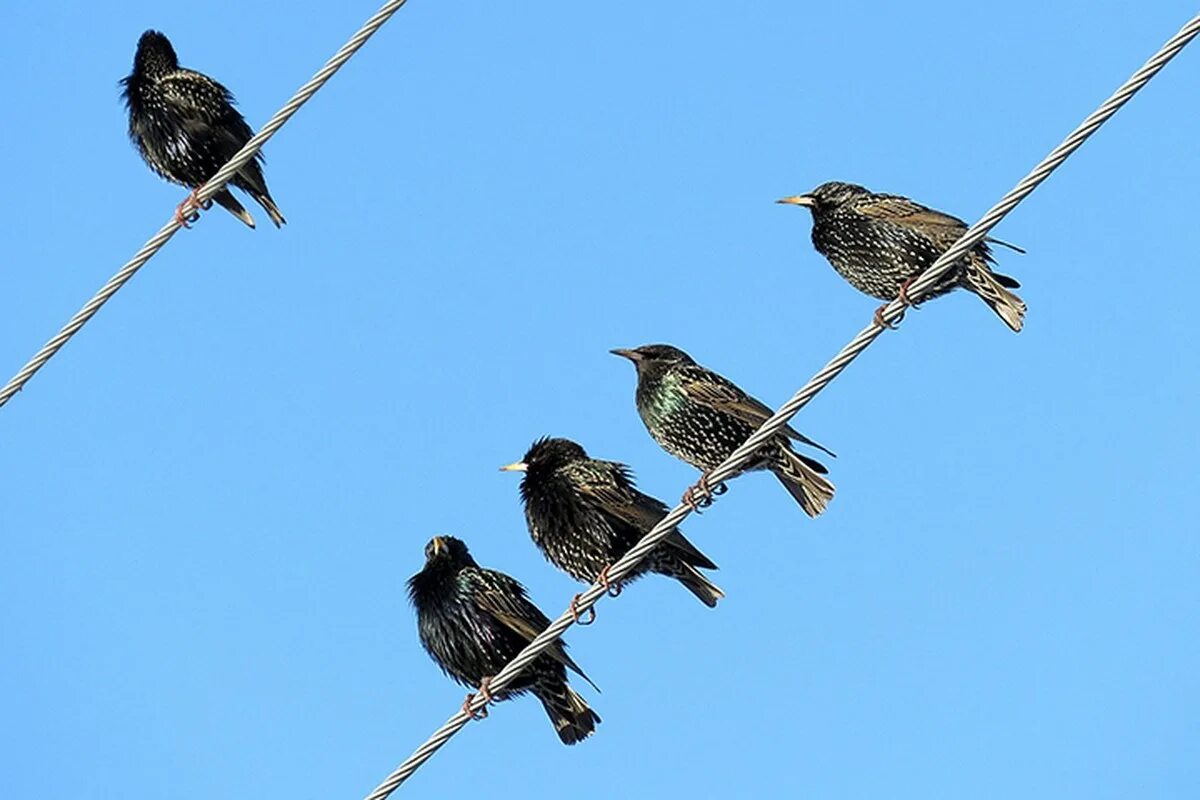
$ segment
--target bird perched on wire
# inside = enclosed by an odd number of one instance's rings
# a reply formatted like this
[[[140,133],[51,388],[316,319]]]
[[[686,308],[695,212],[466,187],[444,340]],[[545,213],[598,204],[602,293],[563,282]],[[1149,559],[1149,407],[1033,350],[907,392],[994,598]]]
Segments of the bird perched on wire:
[[[712,492],[707,483],[708,473],[728,458],[774,412],[720,375],[696,363],[689,355],[671,345],[653,344],[631,349],[617,349],[610,351],[633,362],[637,372],[636,406],[648,432],[667,452],[704,471],[700,481],[684,495],[683,501],[695,507],[697,493],[705,504]],[[828,469],[815,460],[795,452],[789,439],[832,453],[789,426],[784,426],[744,469],[770,469],[809,516],[815,517],[824,511],[834,492],[834,487],[824,476]]]
[[[195,209],[195,192],[241,149],[254,134],[234,105],[233,95],[222,84],[199,72],[179,67],[177,56],[167,37],[158,31],[148,30],[139,39],[132,73],[121,81],[129,115],[128,133],[142,157],[152,170],[169,181],[193,188],[193,193],[177,210],[177,219],[185,225],[184,208],[190,204]],[[228,183],[248,193],[266,211],[277,228],[286,222],[269,192],[261,168],[263,157],[261,151],[234,174]],[[214,200],[251,228],[256,227],[253,218],[226,187],[213,196]]]
[[[521,460],[500,469],[524,472],[520,487],[528,529],[536,545],[551,563],[578,580],[589,584],[598,581],[608,586],[608,569],[665,516],[669,509],[658,500],[637,490],[630,469],[621,463],[590,458],[580,444],[564,438],[541,438],[534,442]],[[698,570],[718,567],[675,529],[622,580],[627,582],[650,571],[675,578],[710,608],[725,594]]]
[[[521,672],[505,689],[493,695],[488,687],[491,678],[549,625],[549,619],[530,601],[523,586],[506,574],[478,566],[464,542],[452,536],[436,536],[425,546],[425,567],[408,581],[409,595],[417,614],[419,637],[424,648],[445,673],[461,684],[475,688],[488,700],[503,700],[531,691],[542,703],[563,744],[574,744],[591,735],[600,719],[567,684],[566,669],[570,669],[596,688],[567,654],[564,642],[557,640]],[[469,713],[474,693],[468,694],[462,708]]]
[[[1010,290],[1021,286],[1013,278],[991,271],[994,261],[988,241],[1024,253],[1021,249],[995,239],[982,240],[923,297],[908,299],[906,288],[968,229],[963,220],[923,206],[902,196],[874,193],[859,185],[829,181],[806,194],[782,198],[779,203],[809,207],[813,218],[812,240],[815,247],[852,286],[869,295],[889,302],[899,297],[910,304],[947,293],[960,286],[978,295],[1015,333],[1021,330],[1027,305]],[[882,306],[876,313],[876,322],[882,326]]]

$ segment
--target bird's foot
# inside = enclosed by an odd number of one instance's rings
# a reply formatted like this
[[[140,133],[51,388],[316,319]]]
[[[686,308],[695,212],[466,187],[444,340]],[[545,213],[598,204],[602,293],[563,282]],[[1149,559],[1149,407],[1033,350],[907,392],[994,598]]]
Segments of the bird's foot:
[[[899,288],[898,293],[899,299],[907,305],[917,310],[923,301],[919,302],[909,297],[908,290],[919,276],[913,276],[903,282]]]
[[[608,575],[611,565],[607,565],[598,573],[597,581],[606,591],[609,596],[615,598],[620,595],[622,589],[620,581],[610,582]]]
[[[903,319],[904,314],[903,310],[893,323],[889,323],[885,322],[882,315],[890,303],[884,303],[875,310],[873,320],[876,325],[881,328],[892,330],[898,329],[900,321]]]
[[[198,193],[202,187],[196,187],[176,208],[174,218],[182,227],[190,229],[192,223],[198,220],[200,210],[206,210],[211,207],[211,200],[200,204],[198,197]]]
[[[485,704],[477,710],[472,711],[471,706],[476,697],[476,693],[468,693],[463,701],[462,711],[470,715],[473,720],[480,720],[485,719],[488,715],[487,704],[492,702],[493,697],[490,691],[490,676],[482,679],[480,683],[478,695],[483,698]]]
[[[189,229],[193,226],[190,224],[199,219],[199,214],[194,210],[185,215],[184,210],[190,203],[190,199],[184,201],[175,209],[174,220],[185,229]]]
[[[585,623],[582,618],[578,608],[578,604],[582,594],[578,592],[572,599],[569,605],[569,609],[574,619],[575,623],[581,626],[591,625],[595,620],[596,616],[594,607],[589,607],[586,611],[588,618]]]
[[[695,513],[701,513],[700,509],[706,508],[712,505],[713,497],[723,494],[727,491],[727,487],[722,483],[714,487],[709,485],[709,471],[704,471],[697,483],[687,489],[682,498],[682,503],[689,506]]]

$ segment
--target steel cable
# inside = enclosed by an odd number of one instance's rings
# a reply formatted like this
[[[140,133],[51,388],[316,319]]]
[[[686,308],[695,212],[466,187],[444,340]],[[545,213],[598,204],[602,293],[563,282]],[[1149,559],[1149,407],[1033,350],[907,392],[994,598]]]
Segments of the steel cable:
[[[1200,33],[1200,14],[1190,21],[1073,132],[943,254],[908,289],[909,296],[918,298],[937,282],[967,251],[980,241],[1008,213],[1026,197]],[[735,476],[756,450],[773,436],[804,406],[836,377],[887,328],[873,323],[863,330],[734,452],[726,461],[709,473],[709,482],[714,485]],[[384,800],[473,718],[465,711],[460,711],[445,722],[365,799]],[[679,504],[608,570],[609,583],[619,583],[648,553],[693,511],[688,505]],[[494,693],[503,689],[533,660],[572,625],[576,618],[569,609],[553,622],[489,681],[490,690]],[[595,583],[574,604],[580,613],[593,607],[607,589]],[[889,303],[881,315],[885,325],[902,316],[906,305],[898,299]],[[478,693],[468,708],[475,713],[487,703]]]
[[[364,45],[366,41],[404,5],[408,0],[391,0],[382,6],[270,120],[251,138],[241,150],[190,197],[181,211],[196,210],[210,200],[244,164],[251,160],[268,140]],[[25,383],[53,357],[145,263],[153,257],[181,227],[181,222],[173,217],[69,320],[67,324],[34,355],[0,391],[0,408],[24,387]]]

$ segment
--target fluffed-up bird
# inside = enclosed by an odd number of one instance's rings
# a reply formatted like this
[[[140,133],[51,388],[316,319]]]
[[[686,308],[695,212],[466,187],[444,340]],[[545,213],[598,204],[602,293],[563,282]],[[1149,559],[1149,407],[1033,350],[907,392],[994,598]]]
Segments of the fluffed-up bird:
[[[223,85],[201,73],[180,67],[175,52],[166,35],[149,29],[139,39],[132,73],[121,81],[129,115],[128,133],[142,157],[154,172],[169,181],[196,189],[207,181],[245,145],[254,133],[234,105],[233,95]],[[232,185],[246,192],[264,209],[278,228],[286,221],[269,193],[262,170],[263,155],[260,150],[256,156],[241,167],[213,199],[250,227],[256,227],[253,218],[227,188]]]
[[[704,471],[699,487],[702,493],[707,491],[706,474],[721,464],[774,413],[765,404],[750,396],[724,377],[698,364],[686,353],[671,345],[653,344],[630,349],[615,349],[610,352],[631,360],[637,371],[636,407],[649,433],[667,452]],[[821,450],[830,455],[834,454],[788,425],[761,448],[746,469],[770,469],[809,516],[815,517],[824,511],[834,494],[834,487],[824,476],[828,471],[820,462],[795,452],[790,439]],[[687,501],[693,497],[693,489],[683,498]]]
[[[850,285],[871,296],[888,302],[900,297],[907,302],[917,302],[963,288],[978,295],[1015,333],[1021,330],[1027,305],[1012,291],[1021,285],[1013,278],[994,272],[990,241],[1023,253],[1021,249],[993,238],[980,242],[922,297],[908,299],[906,288],[969,228],[963,220],[927,207],[902,196],[874,193],[859,185],[828,181],[806,194],[782,198],[776,202],[808,207],[813,217],[812,240],[815,247]],[[876,321],[882,326],[881,309],[876,312]]]
[[[519,486],[528,528],[533,541],[551,563],[581,582],[607,584],[607,570],[665,516],[669,509],[662,502],[637,490],[630,468],[621,463],[590,458],[580,444],[564,438],[540,438],[532,444],[521,460],[500,469],[525,473]],[[713,607],[725,594],[698,570],[718,568],[676,528],[622,580],[628,582],[650,571],[676,579],[706,605]]]
[[[490,700],[503,700],[529,692],[539,698],[563,744],[574,744],[590,736],[601,719],[567,683],[566,669],[570,669],[596,688],[566,652],[566,645],[559,639],[540,655],[503,690],[492,694],[488,685],[493,676],[549,625],[550,620],[530,601],[522,584],[502,572],[479,567],[462,541],[452,536],[436,536],[425,546],[425,567],[408,581],[409,595],[416,612],[420,642],[432,658],[454,681],[476,689]],[[469,694],[464,704],[465,711],[474,697]]]

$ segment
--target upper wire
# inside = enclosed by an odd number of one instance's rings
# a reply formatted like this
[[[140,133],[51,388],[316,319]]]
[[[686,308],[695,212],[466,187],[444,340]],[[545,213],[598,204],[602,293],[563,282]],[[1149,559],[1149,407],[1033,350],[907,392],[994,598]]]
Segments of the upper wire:
[[[183,224],[181,220],[202,207],[228,182],[240,168],[254,157],[268,140],[365,44],[367,40],[405,4],[408,0],[389,0],[336,52],[314,76],[300,88],[284,106],[222,167],[180,207],[179,218],[174,217],[138,250],[117,272],[17,373],[0,391],[0,407],[6,404],[99,310],[109,299],[127,283],[140,268],[159,252]]]

